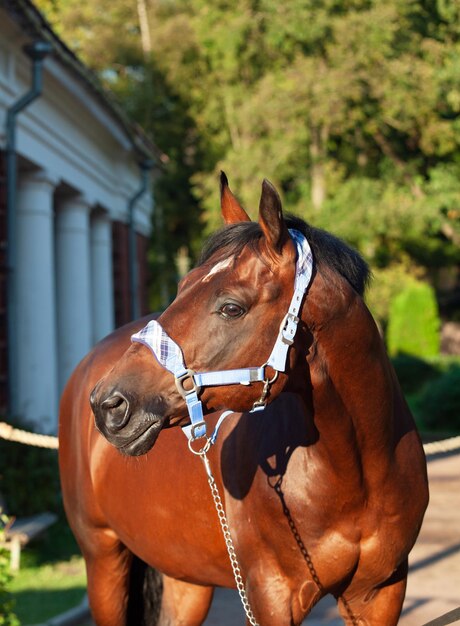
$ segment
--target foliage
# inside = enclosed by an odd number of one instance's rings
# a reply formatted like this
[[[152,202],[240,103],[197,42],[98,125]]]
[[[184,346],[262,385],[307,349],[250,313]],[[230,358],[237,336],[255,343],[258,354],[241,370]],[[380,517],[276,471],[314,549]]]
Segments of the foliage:
[[[452,432],[460,430],[460,364],[455,364],[445,374],[425,387],[419,399],[419,410],[424,422],[425,427],[431,430],[440,430]]]
[[[45,511],[61,511],[60,490],[57,456],[56,451],[26,446],[22,444],[8,441],[0,440],[0,490],[6,501],[8,513],[19,516],[27,516]]]
[[[270,178],[281,190],[291,210],[351,242],[363,252],[373,268],[382,269],[400,265],[425,268],[427,274],[460,263],[460,45],[459,10],[455,2],[415,0],[301,0],[242,0],[236,4],[222,0],[142,0],[147,8],[151,48],[142,47],[136,5],[116,0],[82,4],[73,0],[37,0],[61,35],[118,95],[131,115],[152,135],[169,158],[157,187],[157,231],[151,249],[153,292],[158,293],[162,284],[170,296],[175,280],[174,259],[178,249],[188,246],[190,256],[195,257],[202,234],[219,224],[217,172],[226,169],[232,186],[254,216],[262,177]]]
[[[122,101],[129,114],[141,124],[146,131],[154,135],[156,142],[167,150],[167,161],[161,174],[155,182],[155,200],[154,225],[149,257],[151,282],[150,287],[150,301],[152,310],[157,310],[167,305],[175,294],[177,275],[174,259],[178,249],[185,247],[191,256],[195,255],[200,247],[199,234],[202,229],[197,201],[193,195],[188,181],[194,173],[196,159],[201,159],[200,149],[195,144],[196,132],[193,121],[188,112],[188,106],[165,79],[153,60],[146,64],[140,56],[136,61],[136,71],[122,73],[115,82],[109,81],[111,87]]]
[[[8,522],[8,518],[3,514],[0,507],[0,626],[19,626],[20,623],[14,612],[14,602],[9,589],[11,582],[13,578],[10,572],[10,553],[1,545],[4,541],[4,528]]]
[[[406,258],[403,262],[397,263],[392,263],[387,266],[382,268],[374,267],[372,271],[372,278],[366,294],[366,302],[372,314],[384,333],[386,330],[390,308],[390,304],[399,294],[412,285],[423,276],[423,269],[413,264]]]
[[[437,432],[443,435],[460,433],[459,409],[460,403],[458,379],[460,370],[460,357],[441,355],[435,357],[421,358],[405,354],[400,354],[391,359],[401,386],[421,432]]]
[[[435,356],[439,353],[440,341],[439,329],[440,323],[435,295],[433,289],[426,283],[414,282],[392,300],[390,307],[387,334],[387,346],[390,355],[405,354],[421,357]]]
[[[442,371],[437,363],[406,354],[400,354],[392,358],[392,362],[397,375],[398,380],[404,393],[408,394],[420,391],[426,383],[440,376]]]

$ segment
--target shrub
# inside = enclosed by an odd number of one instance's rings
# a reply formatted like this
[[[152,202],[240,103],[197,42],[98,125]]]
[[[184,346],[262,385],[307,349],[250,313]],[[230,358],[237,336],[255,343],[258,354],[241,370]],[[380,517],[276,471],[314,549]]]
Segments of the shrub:
[[[439,355],[440,343],[440,323],[435,295],[433,289],[426,283],[418,281],[405,289],[392,300],[390,307],[387,334],[387,345],[390,356],[394,356],[401,353],[423,358]]]
[[[402,389],[405,393],[413,393],[420,389],[424,384],[430,380],[439,376],[441,372],[439,364],[435,364],[407,354],[399,354],[391,360],[394,367],[400,384]]]
[[[426,387],[420,396],[419,401],[419,408],[425,427],[433,430],[456,431],[460,431],[460,365],[454,363],[446,373]]]
[[[6,549],[1,547],[1,545],[4,540],[4,527],[8,521],[5,515],[3,515],[0,508],[0,626],[19,626],[20,623],[13,610],[14,606],[14,602],[8,589],[12,576],[10,572],[10,557],[9,553]]]

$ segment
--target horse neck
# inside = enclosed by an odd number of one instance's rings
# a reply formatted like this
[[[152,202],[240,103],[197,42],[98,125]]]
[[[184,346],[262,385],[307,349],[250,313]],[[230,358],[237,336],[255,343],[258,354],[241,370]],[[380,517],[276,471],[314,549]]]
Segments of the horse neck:
[[[380,467],[380,472],[385,472],[394,448],[395,436],[395,412],[404,413],[404,401],[400,395],[378,330],[362,299],[345,280],[328,274],[322,275],[318,273],[309,293],[302,318],[312,334],[313,340],[306,357],[311,380],[311,402],[315,426],[319,434],[319,444],[330,450],[330,457],[340,472],[354,459],[361,472],[369,465]]]

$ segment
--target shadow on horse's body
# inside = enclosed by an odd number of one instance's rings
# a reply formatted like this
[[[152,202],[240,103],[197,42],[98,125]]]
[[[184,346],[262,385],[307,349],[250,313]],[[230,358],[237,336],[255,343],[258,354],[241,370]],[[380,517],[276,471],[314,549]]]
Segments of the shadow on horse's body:
[[[360,296],[351,271],[341,274],[321,257],[320,244],[332,250],[343,245],[329,235],[310,231],[317,265],[302,311],[300,328],[290,352],[288,368],[271,387],[271,403],[260,413],[234,413],[223,422],[216,442],[207,454],[221,494],[252,610],[260,626],[286,626],[300,623],[318,600],[327,593],[336,595],[344,621],[350,625],[389,626],[397,624],[405,593],[408,554],[416,539],[427,503],[426,467],[421,444],[375,325]],[[206,617],[214,586],[236,586],[204,470],[200,460],[189,452],[186,438],[176,425],[188,421],[181,396],[172,389],[173,377],[156,362],[143,344],[130,344],[130,338],[147,320],[124,327],[99,344],[77,368],[62,397],[60,427],[60,458],[63,493],[68,518],[87,562],[89,601],[97,626],[130,626],[147,623],[166,625],[200,626]],[[211,245],[203,263],[183,281],[176,300],[159,319],[180,344],[195,370],[213,369],[220,342],[222,369],[263,362],[292,294],[292,257],[276,191],[265,184],[261,201],[259,255],[248,240],[235,255],[233,266]],[[208,412],[230,406],[247,411],[260,394],[260,384],[203,390],[201,397]],[[150,619],[140,617],[148,591],[138,559],[162,573],[163,599],[153,598]],[[246,216],[222,179],[222,210],[227,223],[246,222]],[[209,307],[212,315],[201,319],[199,307]],[[219,416],[215,413],[205,417],[211,428]],[[90,395],[100,432],[96,430],[89,402]],[[158,578],[152,582],[150,592],[158,588]],[[209,342],[209,357],[201,354]],[[196,290],[205,292],[201,300],[196,297]]]

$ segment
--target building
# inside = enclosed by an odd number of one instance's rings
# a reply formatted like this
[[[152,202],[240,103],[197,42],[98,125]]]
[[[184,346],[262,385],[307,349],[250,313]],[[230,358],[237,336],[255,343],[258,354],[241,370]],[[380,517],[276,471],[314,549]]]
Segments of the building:
[[[91,73],[56,35],[44,18],[29,0],[0,0],[0,416],[19,417],[40,432],[56,432],[59,396],[73,368],[97,341],[119,325],[146,311],[146,253],[153,207],[149,185],[149,171],[158,152],[139,129],[134,129]]]

